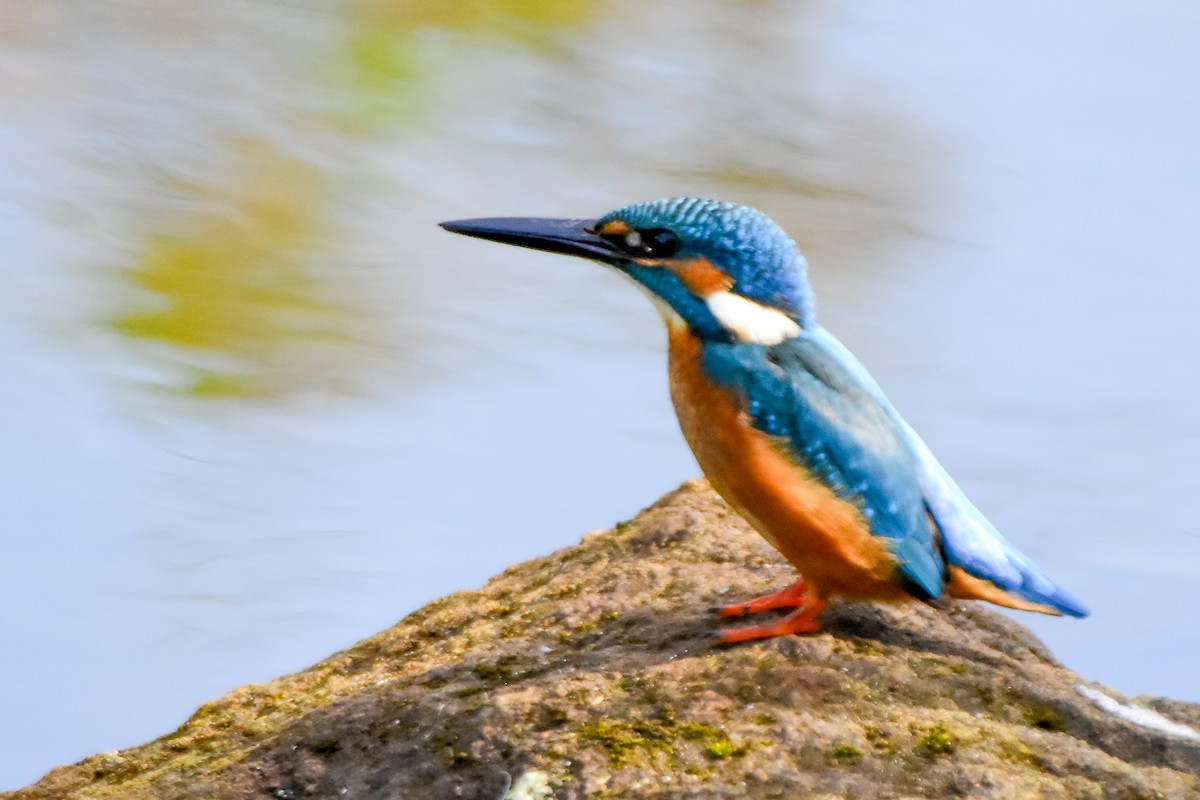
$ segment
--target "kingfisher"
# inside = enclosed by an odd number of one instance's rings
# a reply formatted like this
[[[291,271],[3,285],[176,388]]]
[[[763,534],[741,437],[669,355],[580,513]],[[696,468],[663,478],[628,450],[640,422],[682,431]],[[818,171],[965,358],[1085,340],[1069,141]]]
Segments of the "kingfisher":
[[[820,630],[818,616],[834,596],[853,601],[922,601],[938,606],[947,598],[984,600],[1005,607],[1057,615],[1085,617],[1089,610],[1005,539],[966,496],[849,350],[817,323],[805,259],[789,236],[763,213],[745,206],[686,196],[629,205],[595,219],[483,218],[440,223],[445,230],[473,237],[597,261],[627,276],[649,296],[668,327],[669,390],[684,436],[713,489],[797,569],[799,579],[775,593],[714,609],[727,619],[780,608],[789,612],[765,624],[727,629],[717,635],[720,642],[731,643]]]

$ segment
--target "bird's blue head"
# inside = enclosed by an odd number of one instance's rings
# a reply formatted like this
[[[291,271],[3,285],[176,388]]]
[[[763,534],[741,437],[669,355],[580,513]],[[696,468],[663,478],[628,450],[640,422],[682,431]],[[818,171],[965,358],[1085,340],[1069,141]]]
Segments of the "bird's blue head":
[[[814,324],[814,305],[806,274],[805,261],[790,238],[764,214],[744,206],[696,198],[671,198],[630,205],[593,220],[518,218],[480,219],[441,223],[447,230],[490,240],[595,259],[625,273],[648,291],[670,324],[685,325],[701,338],[722,341],[754,341],[773,344]]]

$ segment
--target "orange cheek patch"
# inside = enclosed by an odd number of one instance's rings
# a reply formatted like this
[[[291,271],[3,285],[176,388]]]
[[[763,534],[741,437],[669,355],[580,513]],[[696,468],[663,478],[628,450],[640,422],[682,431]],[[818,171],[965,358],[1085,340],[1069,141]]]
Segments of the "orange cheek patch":
[[[734,282],[728,276],[706,259],[702,258],[695,258],[686,261],[682,261],[670,264],[671,269],[683,284],[693,293],[701,297],[706,297],[714,293],[730,290]]]
[[[607,236],[611,235],[620,236],[630,233],[632,229],[623,220],[615,219],[605,223],[596,231],[597,234]]]

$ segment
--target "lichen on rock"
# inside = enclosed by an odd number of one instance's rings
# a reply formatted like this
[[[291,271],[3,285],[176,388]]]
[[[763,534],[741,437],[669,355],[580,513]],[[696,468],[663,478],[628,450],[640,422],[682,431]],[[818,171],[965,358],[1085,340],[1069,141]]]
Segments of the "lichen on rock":
[[[714,624],[705,607],[776,589],[793,579],[791,569],[700,481],[686,484],[625,524],[586,536],[579,545],[510,568],[482,588],[438,600],[382,632],[300,673],[238,690],[198,710],[182,728],[149,744],[54,770],[37,784],[0,798],[15,800],[58,798],[492,798],[792,798],[796,797],[1187,798],[1200,796],[1200,743],[1165,726],[1148,727],[1106,710],[1076,688],[1088,682],[1066,669],[1022,626],[992,611],[964,602],[941,611],[918,605],[833,604],[823,617],[825,631],[722,649],[705,636]],[[1170,700],[1143,702],[1177,725],[1197,725],[1200,708]]]

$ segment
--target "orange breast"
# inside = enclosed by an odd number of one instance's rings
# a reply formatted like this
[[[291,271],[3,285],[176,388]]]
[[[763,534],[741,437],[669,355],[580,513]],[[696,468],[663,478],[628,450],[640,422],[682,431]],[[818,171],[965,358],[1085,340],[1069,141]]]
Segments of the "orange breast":
[[[893,580],[896,562],[883,540],[873,536],[858,508],[841,499],[788,456],[777,441],[753,428],[735,400],[708,378],[701,364],[701,341],[684,328],[670,330],[670,381],[672,397],[685,438],[714,489],[794,565],[812,588],[824,596],[837,595],[858,599],[900,599],[908,596]]]

